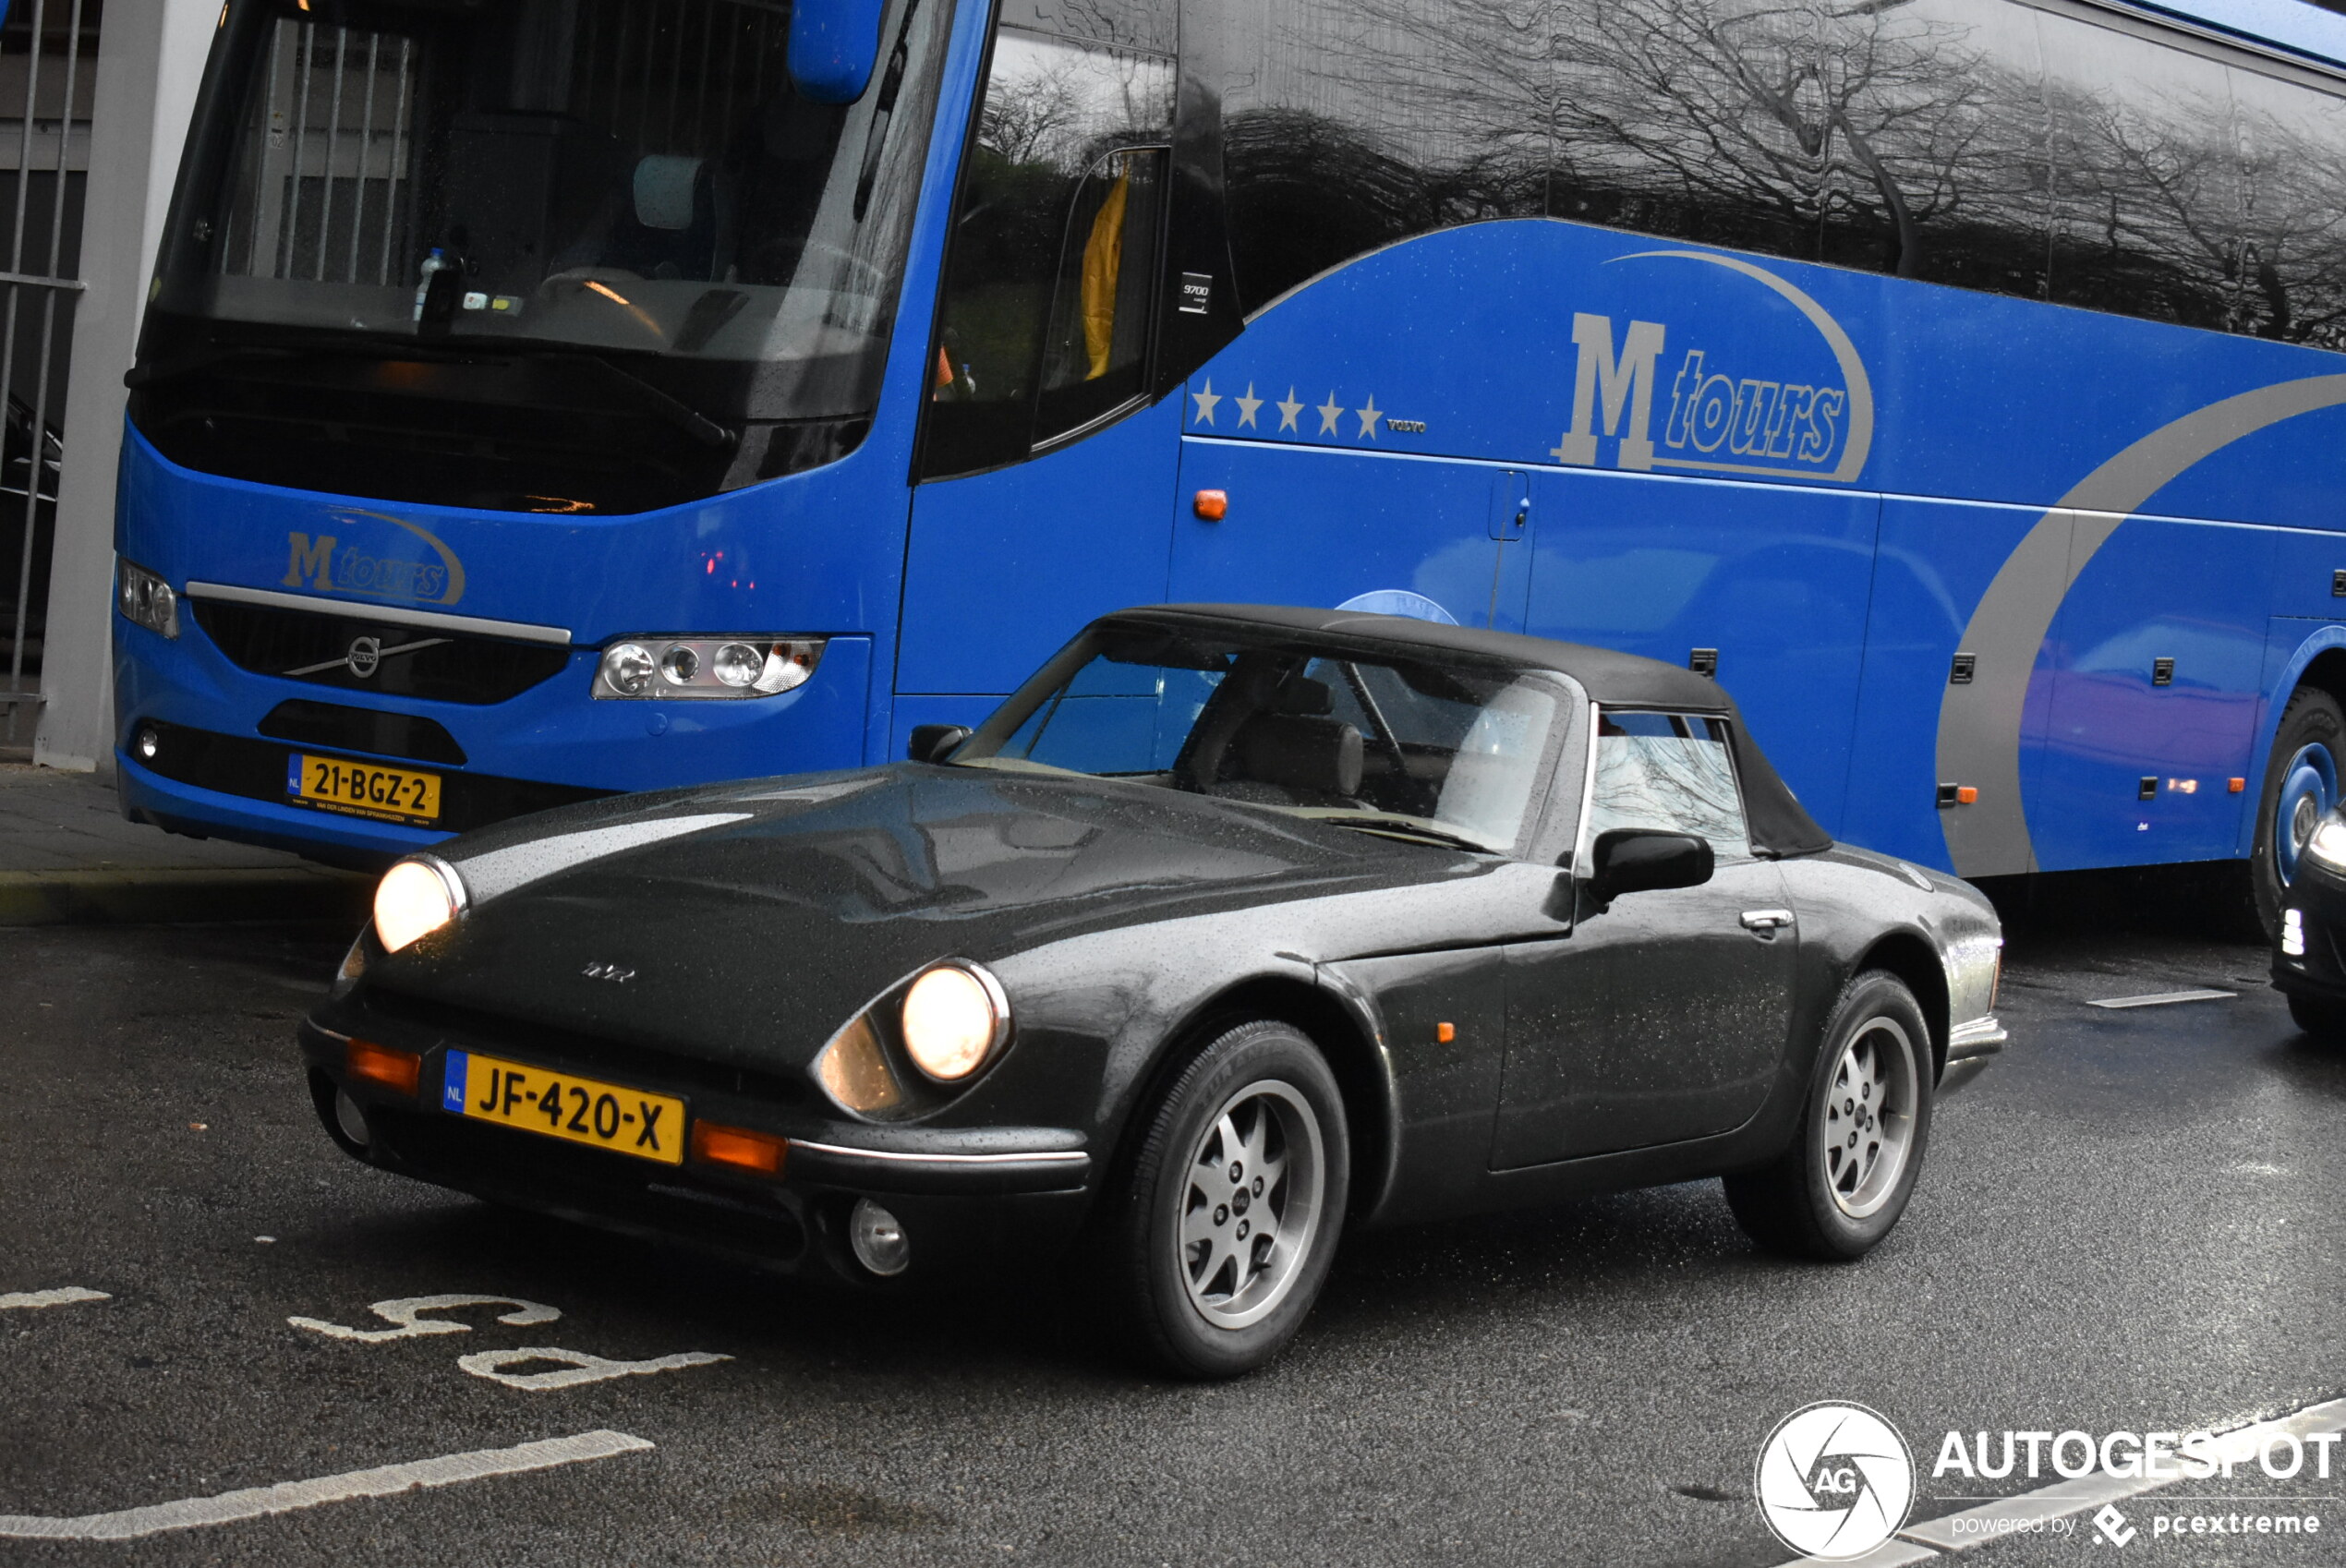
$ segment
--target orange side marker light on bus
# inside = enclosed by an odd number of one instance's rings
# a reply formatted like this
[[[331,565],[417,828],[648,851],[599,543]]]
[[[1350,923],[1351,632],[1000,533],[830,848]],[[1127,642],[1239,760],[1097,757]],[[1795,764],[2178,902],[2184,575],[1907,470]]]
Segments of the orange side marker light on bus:
[[[1193,513],[1200,520],[1217,523],[1226,517],[1228,506],[1227,491],[1220,489],[1201,489],[1193,496]]]
[[[2228,791],[2233,793],[2240,793],[2244,791],[2246,780],[2241,777],[2234,777],[2228,779]]]
[[[420,1077],[421,1055],[355,1038],[347,1043],[345,1065],[349,1075],[411,1096],[416,1092]]]
[[[1967,786],[1960,786],[1956,792],[1957,802],[1961,804],[1976,803],[1979,795],[1977,787]]]
[[[787,1140],[769,1134],[699,1121],[694,1124],[691,1135],[691,1152],[695,1162],[729,1166],[764,1176],[780,1176],[783,1168]]]
[[[1435,1031],[1437,1043],[1450,1043],[1455,1040],[1456,1031],[1453,1023],[1446,1021],[1436,1022]]]

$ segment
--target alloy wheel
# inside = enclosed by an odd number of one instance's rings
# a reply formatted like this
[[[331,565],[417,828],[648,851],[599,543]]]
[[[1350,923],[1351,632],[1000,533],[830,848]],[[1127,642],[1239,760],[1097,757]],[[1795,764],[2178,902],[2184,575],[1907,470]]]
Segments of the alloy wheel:
[[[1176,1228],[1179,1270],[1193,1308],[1209,1322],[1222,1329],[1242,1329],[1268,1315],[1292,1289],[1322,1224],[1327,1157],[1319,1119],[1303,1095],[1286,1082],[1264,1079],[1235,1091],[1203,1127],[1177,1186],[1179,1207]]]
[[[1875,1016],[1852,1032],[1834,1068],[1820,1124],[1822,1173],[1835,1206],[1852,1219],[1864,1219],[1880,1209],[1898,1187],[1913,1146],[1919,1083],[1915,1043],[1894,1019]]]

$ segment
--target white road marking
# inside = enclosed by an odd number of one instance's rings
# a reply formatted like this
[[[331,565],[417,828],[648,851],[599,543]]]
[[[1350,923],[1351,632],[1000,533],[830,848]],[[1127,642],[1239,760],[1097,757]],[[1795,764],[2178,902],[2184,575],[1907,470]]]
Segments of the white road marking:
[[[63,1287],[54,1289],[29,1292],[0,1294],[0,1309],[33,1309],[111,1299],[109,1294],[79,1287]]]
[[[321,1478],[79,1517],[0,1515],[0,1538],[124,1540],[174,1530],[238,1522],[343,1501],[389,1496],[407,1491],[548,1468],[655,1448],[649,1441],[614,1430],[598,1429],[567,1437],[524,1443],[511,1448],[469,1452]]]
[[[502,1296],[451,1294],[388,1300],[371,1304],[369,1309],[395,1327],[385,1330],[362,1330],[306,1317],[288,1317],[288,1324],[336,1339],[372,1344],[421,1336],[472,1332],[468,1324],[442,1319],[422,1317],[422,1313],[471,1306],[502,1306],[514,1309],[498,1317],[497,1321],[516,1327],[551,1322],[562,1317],[558,1308]]]
[[[731,1360],[731,1356],[697,1352],[681,1353],[643,1360],[611,1360],[589,1354],[552,1347],[526,1347],[483,1352],[459,1357],[458,1366],[466,1372],[518,1390],[545,1391],[572,1387],[632,1375],[647,1374]],[[533,1373],[512,1373],[502,1369],[536,1361],[562,1362],[561,1369]]]
[[[2194,989],[2189,990],[2088,1001],[2086,1005],[2107,1009],[2119,1009],[2168,1005],[2197,1001],[2233,998],[2236,993],[2216,989]]]
[[[1858,1558],[1846,1560],[1843,1568],[1902,1568],[1938,1562],[1944,1554],[1967,1552],[2008,1538],[2013,1527],[2087,1513],[2103,1505],[2166,1489],[2190,1478],[2178,1473],[2160,1476],[2113,1477],[2098,1473],[2065,1480],[1904,1528],[1891,1540]],[[2308,1406],[2290,1415],[2218,1433],[2222,1452],[2257,1453],[2271,1439],[2286,1436],[2300,1440],[2315,1434],[2346,1432],[2346,1398]],[[1821,1560],[1802,1557],[1781,1567],[1798,1568]]]

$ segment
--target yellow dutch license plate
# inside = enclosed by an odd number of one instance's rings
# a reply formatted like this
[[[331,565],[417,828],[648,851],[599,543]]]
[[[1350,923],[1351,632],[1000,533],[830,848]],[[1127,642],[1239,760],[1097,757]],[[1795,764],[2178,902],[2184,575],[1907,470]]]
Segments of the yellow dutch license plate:
[[[288,796],[307,805],[346,814],[405,822],[433,822],[441,814],[441,779],[437,774],[355,763],[343,759],[295,753],[288,754],[286,786]]]
[[[683,1163],[686,1111],[682,1100],[481,1055],[451,1050],[446,1056],[442,1105],[449,1112],[671,1165]]]

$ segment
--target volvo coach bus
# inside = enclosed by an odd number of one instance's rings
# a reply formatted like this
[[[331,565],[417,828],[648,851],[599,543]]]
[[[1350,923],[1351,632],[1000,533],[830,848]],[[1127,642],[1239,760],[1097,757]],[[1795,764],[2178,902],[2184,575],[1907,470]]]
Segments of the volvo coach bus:
[[[2346,18],[2288,0],[226,0],[132,371],[118,519],[117,740],[125,808],[163,826],[359,861],[584,795],[891,759],[925,727],[971,724],[1090,615],[1136,602],[1233,600],[1398,610],[1682,659],[1718,675],[1811,812],[1839,837],[1975,875],[2193,861],[2250,864],[2268,911],[2346,755]]]

